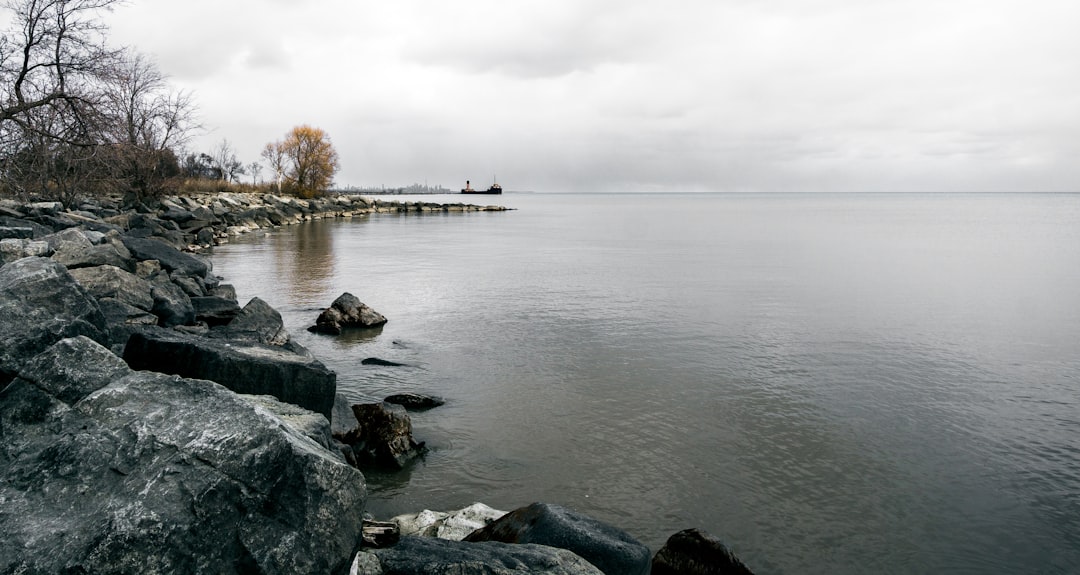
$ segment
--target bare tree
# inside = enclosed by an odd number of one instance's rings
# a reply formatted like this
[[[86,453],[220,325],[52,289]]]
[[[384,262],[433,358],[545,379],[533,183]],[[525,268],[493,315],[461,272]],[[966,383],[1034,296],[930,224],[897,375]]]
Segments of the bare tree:
[[[248,165],[248,170],[252,177],[252,185],[254,186],[258,185],[258,178],[261,171],[263,167],[259,162],[253,162]]]
[[[81,173],[75,166],[86,166],[96,156],[95,146],[101,143],[100,78],[113,65],[117,52],[105,48],[104,27],[96,16],[121,0],[8,0],[0,5],[8,14],[12,27],[0,37],[0,175],[9,190],[27,193],[53,193],[72,184],[71,180],[57,181]],[[60,161],[61,157],[80,158],[76,163]],[[62,151],[55,159],[49,157]]]
[[[139,195],[153,194],[161,190],[166,180],[180,174],[180,169],[173,150],[185,144],[196,129],[194,106],[189,94],[171,89],[165,76],[150,59],[141,54],[132,52],[126,54],[107,75],[106,96],[111,151],[115,157],[115,175]]]
[[[285,148],[282,142],[267,143],[262,152],[261,155],[269,164],[275,175],[275,188],[279,194],[282,190],[282,183],[286,173],[288,159]]]
[[[212,152],[215,166],[219,172],[220,179],[227,182],[236,182],[239,175],[243,175],[245,171],[243,164],[239,161],[231,145],[227,139],[223,139],[217,147]]]

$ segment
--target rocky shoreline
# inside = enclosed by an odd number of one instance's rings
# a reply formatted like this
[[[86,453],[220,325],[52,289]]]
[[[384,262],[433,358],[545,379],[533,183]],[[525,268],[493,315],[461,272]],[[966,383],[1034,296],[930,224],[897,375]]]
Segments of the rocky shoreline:
[[[202,196],[175,196],[127,208],[119,198],[87,202],[71,210],[55,202],[23,204],[0,199],[0,530],[0,573],[609,573],[750,573],[717,540],[677,535],[681,551],[662,550],[656,556],[623,531],[554,505],[534,504],[506,514],[489,515],[452,538],[440,536],[449,514],[437,528],[415,528],[416,536],[399,536],[404,519],[396,520],[365,545],[365,465],[400,466],[424,448],[413,439],[406,408],[393,404],[348,405],[336,391],[336,375],[289,336],[277,311],[256,297],[241,307],[232,288],[212,273],[212,263],[197,252],[246,232],[324,218],[348,218],[374,213],[425,213],[505,210],[497,206],[376,201],[353,195],[304,200],[269,195],[222,193]],[[342,294],[313,328],[333,333],[351,321],[386,321],[349,294]]]

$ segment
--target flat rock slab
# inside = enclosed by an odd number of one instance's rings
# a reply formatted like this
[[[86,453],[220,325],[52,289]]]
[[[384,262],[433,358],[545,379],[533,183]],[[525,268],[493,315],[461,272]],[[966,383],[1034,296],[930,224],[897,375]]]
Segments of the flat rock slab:
[[[282,401],[300,406],[320,414],[331,420],[336,388],[336,374],[313,357],[297,354],[282,348],[254,343],[234,342],[191,335],[165,329],[150,329],[132,334],[125,348],[123,358],[133,369],[154,371],[214,381],[238,393],[258,395],[271,395]]]
[[[647,547],[622,530],[560,506],[543,503],[535,503],[513,511],[487,526],[472,533],[465,540],[470,542],[497,541],[508,543],[530,543],[554,546],[572,551],[584,558],[601,570],[606,575],[648,575],[651,564],[651,552]]]
[[[378,575],[401,574],[445,575],[600,575],[601,571],[574,553],[563,549],[538,545],[514,545],[495,542],[477,543],[468,543],[421,537],[402,537],[396,545],[381,549],[366,549],[357,554],[350,571],[350,575]]]

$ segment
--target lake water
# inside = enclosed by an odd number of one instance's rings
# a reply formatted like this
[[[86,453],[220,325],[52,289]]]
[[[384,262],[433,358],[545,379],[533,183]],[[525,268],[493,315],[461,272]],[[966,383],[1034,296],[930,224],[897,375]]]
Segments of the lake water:
[[[509,212],[367,217],[310,223],[245,237],[213,250],[214,271],[236,286],[242,304],[257,294],[281,312],[292,335],[338,373],[339,390],[355,401],[406,391],[443,395],[446,406],[412,416],[416,436],[433,448],[424,460],[398,474],[369,474],[371,511],[379,518],[422,509],[457,509],[478,500],[507,511],[537,500],[561,504],[624,528],[656,551],[670,534],[692,526],[721,537],[757,573],[1080,573],[1080,195],[746,194],[593,195],[509,193],[477,200],[518,208]],[[380,332],[335,338],[307,333],[319,310],[347,290],[391,320]],[[360,365],[369,356],[410,364],[393,368]],[[456,203],[461,197],[435,196],[424,199]]]

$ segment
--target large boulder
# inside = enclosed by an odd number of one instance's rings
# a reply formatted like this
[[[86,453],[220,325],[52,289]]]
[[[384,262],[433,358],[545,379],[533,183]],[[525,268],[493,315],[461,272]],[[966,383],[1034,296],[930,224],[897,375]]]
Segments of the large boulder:
[[[468,543],[421,537],[402,537],[395,546],[379,549],[365,549],[356,555],[350,570],[350,575],[420,574],[427,575],[600,575],[601,571],[582,558],[567,550],[538,545],[512,545],[495,542]]]
[[[294,353],[282,348],[254,343],[234,342],[191,335],[172,330],[158,328],[145,330],[131,334],[122,356],[133,369],[149,370],[214,381],[238,393],[273,396],[284,402],[291,403],[321,414],[330,420],[336,389],[336,374],[313,357]]]
[[[98,342],[108,342],[105,318],[95,300],[71,275],[61,264],[45,258],[26,258],[0,267],[0,375],[14,373],[27,361],[60,339],[85,334]]]
[[[425,447],[423,442],[416,442],[412,434],[411,419],[403,407],[384,403],[372,403],[351,405],[353,420],[335,426],[334,439],[343,445],[342,451],[348,461],[357,467],[374,466],[399,469],[404,468],[408,462],[424,453]]]
[[[308,328],[312,332],[338,335],[346,328],[371,328],[380,326],[387,323],[387,319],[351,294],[347,292],[340,296],[326,309],[317,318],[316,325]]]
[[[210,271],[212,267],[208,260],[192,254],[183,252],[171,245],[155,238],[143,238],[128,236],[123,236],[123,244],[137,260],[157,260],[165,270],[191,276],[205,277]]]
[[[654,558],[652,564],[652,575],[753,575],[752,571],[743,564],[718,538],[697,529],[687,529],[672,535]]]
[[[365,494],[364,477],[293,426],[290,421],[214,383],[149,372],[133,372],[108,351],[84,337],[62,341],[32,362],[0,394],[0,530],[0,573],[173,573],[339,573],[347,569],[359,541]]]
[[[647,547],[622,530],[560,506],[543,503],[534,503],[513,511],[487,526],[472,533],[464,540],[469,542],[498,541],[509,543],[529,543],[552,546],[570,550],[589,561],[607,575],[646,575],[650,572],[651,554]]]
[[[152,295],[152,285],[148,281],[120,268],[110,265],[79,268],[70,271],[71,275],[92,295],[96,298],[112,298],[140,309],[148,311],[152,310],[154,306],[154,299]]]

